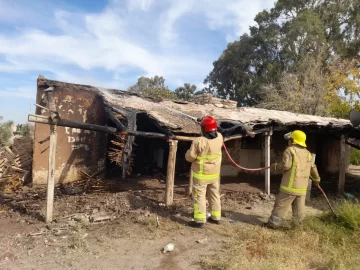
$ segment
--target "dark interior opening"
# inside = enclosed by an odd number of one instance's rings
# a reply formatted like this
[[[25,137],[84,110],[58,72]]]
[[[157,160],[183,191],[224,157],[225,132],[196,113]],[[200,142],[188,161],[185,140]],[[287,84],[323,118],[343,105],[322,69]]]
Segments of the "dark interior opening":
[[[133,166],[133,174],[139,175],[152,175],[160,171],[162,174],[166,174],[166,169],[169,146],[167,141],[163,139],[157,139],[141,137],[136,137],[135,142],[133,148],[133,155],[134,161]],[[146,113],[138,113],[136,121],[138,131],[151,132],[164,134],[164,132],[157,122],[149,117]]]

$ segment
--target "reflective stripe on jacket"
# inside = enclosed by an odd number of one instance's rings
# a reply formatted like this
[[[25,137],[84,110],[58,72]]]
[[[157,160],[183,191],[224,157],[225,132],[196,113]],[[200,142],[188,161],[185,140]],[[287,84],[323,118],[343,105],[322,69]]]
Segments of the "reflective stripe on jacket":
[[[320,182],[320,177],[318,173],[317,168],[312,159],[310,152],[305,148],[295,145],[290,145],[285,151],[281,162],[273,165],[276,172],[282,172],[283,174],[280,190],[286,193],[294,195],[306,195],[309,177],[311,177],[314,182]]]
[[[193,177],[199,180],[206,180],[210,181],[214,180],[219,179],[221,166],[222,152],[221,150],[223,142],[223,138],[221,134],[217,133],[218,134],[217,138],[211,140],[204,137],[200,137],[195,139],[186,154],[185,157],[187,161],[192,163]]]

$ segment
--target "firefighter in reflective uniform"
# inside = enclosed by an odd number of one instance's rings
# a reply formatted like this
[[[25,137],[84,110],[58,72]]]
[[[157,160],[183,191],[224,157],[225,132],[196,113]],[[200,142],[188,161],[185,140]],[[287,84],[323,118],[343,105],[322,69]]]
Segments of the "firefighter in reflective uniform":
[[[186,160],[192,163],[191,167],[193,175],[193,189],[192,193],[194,204],[194,220],[188,224],[193,227],[202,228],[206,221],[206,198],[208,199],[211,216],[208,221],[219,225],[221,217],[220,188],[220,173],[222,156],[221,155],[222,151],[223,137],[218,131],[218,127],[215,119],[207,115],[202,121],[201,124],[202,136],[194,140],[190,148],[185,155]]]
[[[308,180],[311,176],[314,185],[319,185],[320,179],[317,168],[312,159],[312,156],[306,148],[306,133],[296,130],[286,134],[284,138],[288,140],[289,145],[283,154],[282,161],[279,163],[272,164],[271,170],[283,174],[280,191],[276,198],[275,204],[270,219],[263,226],[274,227],[279,227],[282,220],[291,206],[292,208],[294,221],[297,223],[301,222],[304,217],[306,193],[308,185]]]

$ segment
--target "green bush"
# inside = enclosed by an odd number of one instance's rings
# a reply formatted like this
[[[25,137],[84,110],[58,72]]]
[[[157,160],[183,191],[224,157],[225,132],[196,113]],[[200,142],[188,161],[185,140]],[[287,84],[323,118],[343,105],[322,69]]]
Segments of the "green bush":
[[[325,214],[321,217],[322,221],[326,222],[327,223],[331,223],[337,227],[338,228],[344,228],[344,229],[356,232],[360,232],[360,204],[356,203],[352,203],[347,201],[345,201],[339,205],[336,209],[336,217],[330,213]]]
[[[6,122],[0,122],[0,147],[6,146],[7,145],[9,140],[12,135],[12,133],[11,126],[13,125],[13,121],[8,121]],[[3,119],[0,115],[0,121]]]
[[[359,164],[360,166],[360,150],[353,148],[352,148],[350,152],[350,164],[358,166]]]

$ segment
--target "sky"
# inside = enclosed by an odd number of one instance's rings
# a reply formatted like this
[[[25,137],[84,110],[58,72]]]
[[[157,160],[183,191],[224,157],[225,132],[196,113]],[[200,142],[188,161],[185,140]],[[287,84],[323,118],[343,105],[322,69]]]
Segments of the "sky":
[[[6,120],[13,120],[18,123],[26,123],[28,114],[35,111],[36,80],[39,75],[56,80],[125,90],[136,83],[139,77],[160,75],[166,79],[165,84],[172,90],[188,82],[197,85],[201,91],[205,78],[212,69],[212,64],[221,54],[229,42],[238,40],[241,35],[249,31],[249,25],[255,25],[253,19],[257,13],[274,5],[274,0],[98,0],[0,0],[0,115]]]

